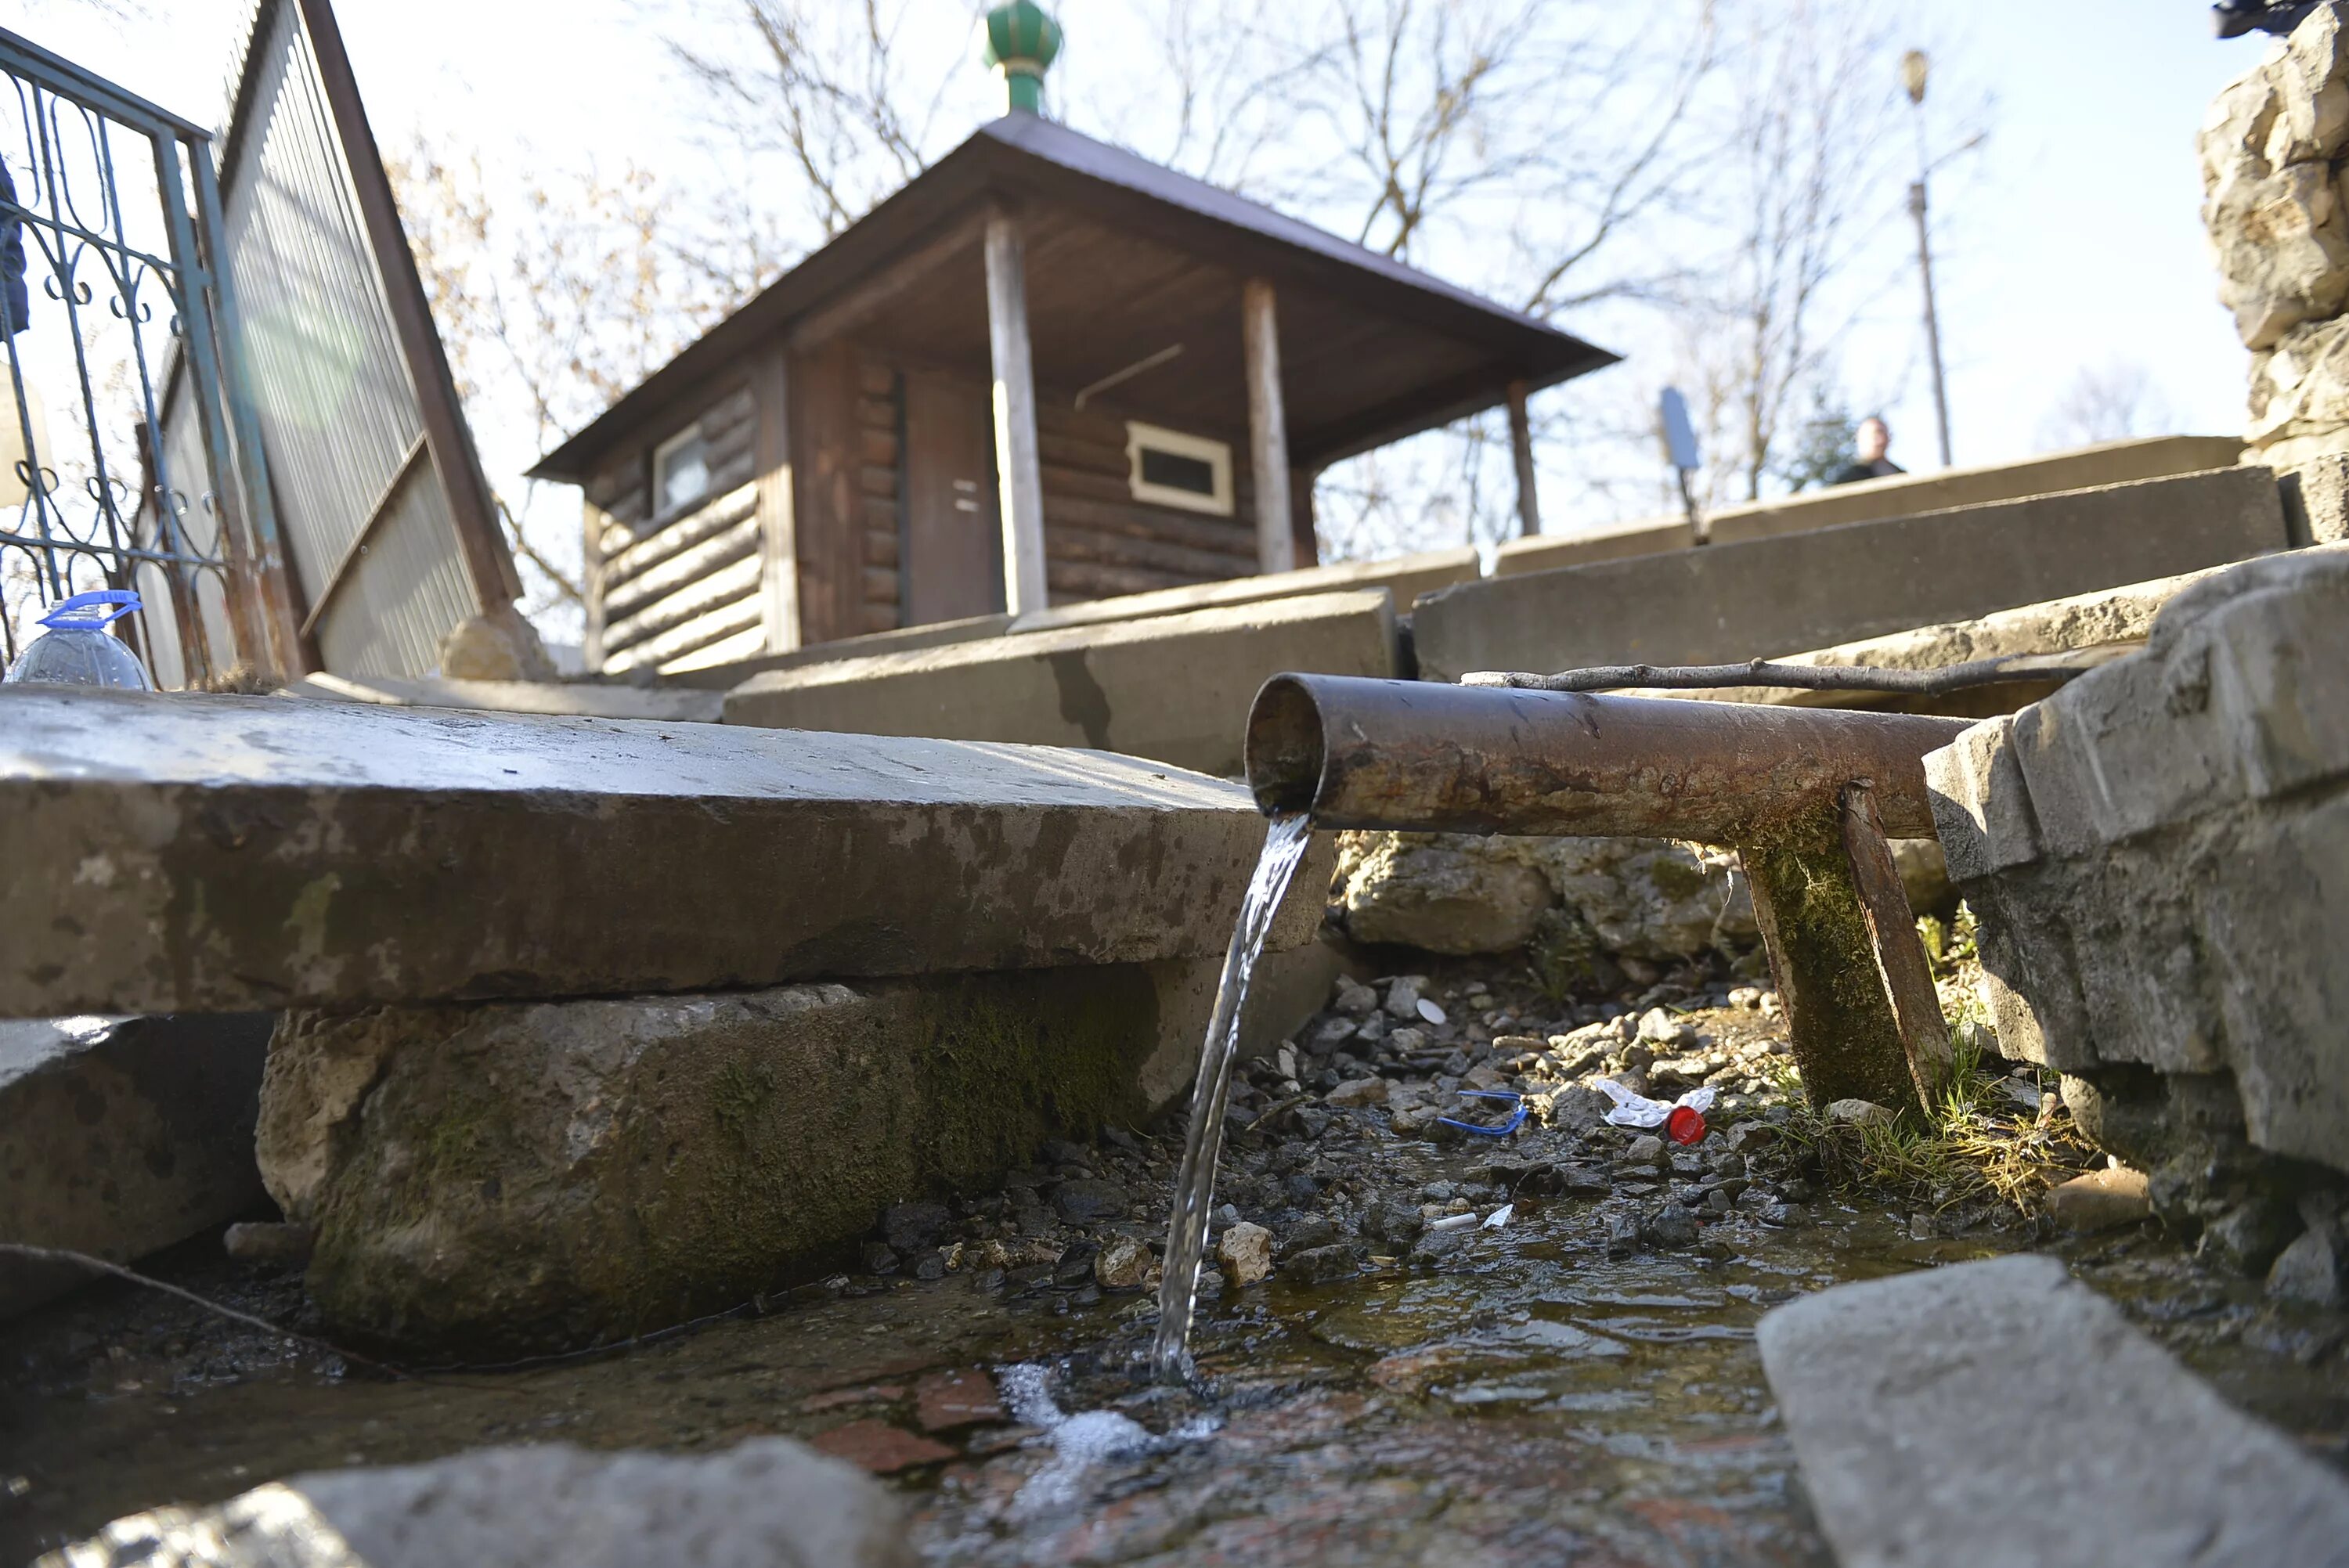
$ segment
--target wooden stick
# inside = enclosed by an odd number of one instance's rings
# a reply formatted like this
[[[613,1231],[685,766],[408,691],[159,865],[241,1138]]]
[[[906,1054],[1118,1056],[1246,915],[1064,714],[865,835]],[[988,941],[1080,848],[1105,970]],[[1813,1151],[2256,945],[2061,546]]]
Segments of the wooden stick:
[[[1748,686],[1767,686],[1824,691],[1868,691],[1934,696],[1973,687],[2024,681],[2065,683],[2136,647],[2124,648],[2106,647],[2073,654],[2037,654],[2008,655],[1921,670],[1864,665],[1802,665],[1755,659],[1744,664],[1686,666],[1624,665],[1595,666],[1549,675],[1521,672],[1472,672],[1460,677],[1460,685],[1562,692],[1596,692],[1630,688],[1673,690]]]
[[[1870,944],[1920,1099],[1930,1109],[1945,1088],[1954,1066],[1954,1052],[1924,949],[1884,830],[1871,786],[1855,781],[1844,790],[1841,816],[1843,845],[1871,939]]]

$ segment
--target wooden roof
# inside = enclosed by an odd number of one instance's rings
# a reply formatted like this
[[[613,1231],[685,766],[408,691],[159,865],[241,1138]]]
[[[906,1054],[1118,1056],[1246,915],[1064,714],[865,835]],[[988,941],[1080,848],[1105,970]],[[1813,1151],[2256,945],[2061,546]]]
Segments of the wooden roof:
[[[988,346],[978,216],[999,202],[1021,212],[1034,370],[1041,387],[1081,388],[1178,343],[1182,355],[1118,387],[1115,401],[1168,423],[1211,431],[1245,428],[1239,291],[1249,276],[1268,277],[1277,288],[1285,403],[1292,459],[1309,469],[1499,403],[1514,379],[1542,387],[1613,363],[1617,356],[1538,321],[1263,206],[1032,115],[1016,112],[990,123],[687,348],[536,465],[534,477],[577,481],[604,456],[739,374],[741,356],[787,329],[804,331],[825,317],[853,320],[859,338],[932,360],[985,367]]]

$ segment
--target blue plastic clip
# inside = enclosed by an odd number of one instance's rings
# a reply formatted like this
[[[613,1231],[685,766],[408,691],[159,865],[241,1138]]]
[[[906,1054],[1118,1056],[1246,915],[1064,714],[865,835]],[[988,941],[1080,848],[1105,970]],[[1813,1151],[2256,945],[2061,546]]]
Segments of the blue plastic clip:
[[[136,593],[127,590],[93,590],[70,596],[54,606],[37,624],[55,628],[98,628],[141,608],[141,603]]]
[[[1510,1118],[1500,1126],[1483,1126],[1444,1117],[1435,1119],[1441,1123],[1476,1135],[1491,1137],[1506,1137],[1523,1126],[1528,1113],[1520,1094],[1509,1091],[1457,1090],[1459,1098],[1475,1098],[1512,1102],[1516,1108]]]

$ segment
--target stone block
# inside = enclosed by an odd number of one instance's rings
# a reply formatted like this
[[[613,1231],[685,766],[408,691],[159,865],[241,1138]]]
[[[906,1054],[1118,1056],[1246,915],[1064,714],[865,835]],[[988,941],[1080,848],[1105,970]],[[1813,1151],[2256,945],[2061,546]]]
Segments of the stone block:
[[[2075,1233],[2091,1233],[2146,1220],[2152,1212],[2146,1173],[2124,1167],[2113,1167],[2078,1176],[2057,1185],[2050,1194],[2050,1209],[2058,1226]]]
[[[478,1360],[620,1339],[735,1305],[777,1284],[787,1267],[864,1234],[892,1205],[985,1182],[1031,1159],[1045,1139],[1140,1121],[1186,1087],[1198,1055],[1219,962],[1199,961],[656,997],[287,1014],[272,1047],[257,1140],[263,1173],[288,1217],[315,1230],[309,1291],[335,1331],[424,1354]]]
[[[1727,543],[1841,525],[2230,467],[2239,460],[2243,444],[2235,437],[2171,436],[2111,442],[2008,463],[1899,476],[1806,491],[1775,500],[1716,508],[1706,519],[1713,544]],[[1548,534],[1503,542],[1496,554],[1495,575],[1508,576],[1692,547],[1693,531],[1683,518],[1671,516],[1587,531]]]
[[[2128,1563],[2133,1568],[2332,1561],[2349,1534],[2349,1482],[2288,1437],[2238,1411],[2050,1257],[2014,1256],[1838,1286],[1768,1313],[1758,1326],[1758,1346],[1822,1530],[1845,1568],[1996,1563],[2002,1568],[2071,1568],[2083,1563]]]
[[[666,992],[875,975],[1137,962],[1220,953],[1264,841],[1264,823],[1246,789],[1121,757],[988,745],[636,721],[458,713],[258,698],[14,687],[0,688],[0,907],[41,913],[16,923],[0,965],[0,1017]],[[1272,934],[1275,947],[1301,946],[1319,925],[1323,892],[1309,863]]]
[[[114,1521],[89,1540],[40,1560],[40,1568],[109,1568],[162,1564],[226,1568],[529,1568],[555,1562],[575,1568],[632,1568],[655,1563],[683,1568],[912,1568],[916,1561],[896,1501],[870,1476],[789,1439],[769,1436],[716,1454],[680,1456],[629,1451],[591,1452],[564,1444],[480,1449],[428,1463],[393,1468],[353,1468],[296,1475],[209,1507],[168,1506]]]
[[[2349,1171],[2349,1069],[2336,1021],[2349,1009],[2349,552],[2334,545],[2262,559],[2189,587],[2162,608],[2145,652],[2091,673],[1999,726],[1982,725],[1926,761],[1953,871],[1979,918],[1985,985],[2005,1052],[2076,1073],[2128,1064],[2230,1085],[2257,1148]],[[2010,852],[1992,852],[1987,823],[2001,813],[2036,820],[2035,853],[2016,835]]]
[[[253,1140],[258,1095],[272,1017],[264,1016],[93,1017],[0,1024],[0,1240],[73,1250],[125,1264],[237,1216],[263,1199]],[[90,1281],[87,1271],[8,1261],[0,1269],[0,1318]]]
[[[1481,566],[1476,550],[1464,547],[1374,561],[1343,562],[1060,605],[1014,617],[1009,631],[1020,634],[1335,593],[1385,590],[1395,613],[1407,614],[1419,595],[1481,577]]]
[[[723,693],[683,687],[646,687],[616,683],[485,680],[320,674],[306,676],[285,689],[293,696],[398,707],[414,707],[679,722],[718,722],[722,718]]]
[[[1221,777],[1239,774],[1247,716],[1257,691],[1269,676],[1288,670],[1388,677],[1397,667],[1393,612],[1385,591],[1315,595],[1019,635],[773,672],[754,677],[728,695],[728,725],[1089,748],[1144,758]]]
[[[1473,670],[1557,670],[1610,663],[1695,664],[1730,662],[1883,634],[2203,568],[2286,547],[2289,539],[2272,475],[2258,468],[2225,469],[1871,521],[1467,584],[1423,599],[1414,614],[1414,645],[1423,676],[1448,681]]]

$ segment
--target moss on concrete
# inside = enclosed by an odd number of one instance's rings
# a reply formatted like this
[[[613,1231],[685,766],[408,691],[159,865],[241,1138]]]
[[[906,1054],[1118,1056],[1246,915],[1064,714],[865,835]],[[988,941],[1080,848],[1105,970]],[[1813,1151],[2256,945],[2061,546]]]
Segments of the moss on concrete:
[[[492,1358],[626,1337],[741,1302],[866,1232],[889,1203],[982,1183],[1032,1158],[1040,1141],[1145,1114],[1138,1078],[1166,1032],[1205,1026],[1168,1016],[1150,971],[1133,965],[639,1000],[391,1010],[349,1025],[402,1032],[381,1080],[343,1127],[318,1211],[320,1239],[309,1282],[330,1325],[366,1340],[444,1355]]]

